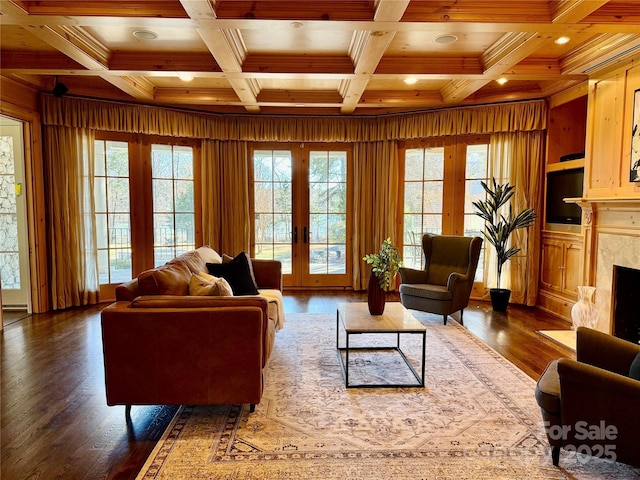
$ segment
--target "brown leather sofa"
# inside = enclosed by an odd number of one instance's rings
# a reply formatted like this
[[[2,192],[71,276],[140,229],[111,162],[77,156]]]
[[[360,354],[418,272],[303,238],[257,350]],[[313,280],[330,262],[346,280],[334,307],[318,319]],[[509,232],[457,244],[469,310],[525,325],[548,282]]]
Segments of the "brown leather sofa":
[[[263,389],[263,372],[272,350],[276,331],[283,321],[269,300],[261,295],[239,296],[189,296],[189,283],[192,273],[206,272],[206,263],[219,255],[206,246],[179,256],[165,265],[142,273],[135,279],[116,288],[116,301],[105,308],[101,315],[107,405],[127,405],[127,413],[132,405],[250,404],[251,412],[260,401]],[[252,260],[254,277],[259,289],[282,290],[282,278],[280,261]]]

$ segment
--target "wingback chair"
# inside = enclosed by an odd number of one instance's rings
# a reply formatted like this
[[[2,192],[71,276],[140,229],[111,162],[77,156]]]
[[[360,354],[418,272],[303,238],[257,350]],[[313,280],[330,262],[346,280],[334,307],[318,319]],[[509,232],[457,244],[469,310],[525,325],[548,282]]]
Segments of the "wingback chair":
[[[399,272],[402,280],[399,290],[401,303],[407,308],[443,315],[445,325],[450,314],[460,311],[461,324],[463,311],[468,304],[482,245],[482,239],[478,237],[455,236],[424,234],[422,240],[422,245],[425,256],[425,265],[423,270],[401,268]]]
[[[640,345],[585,327],[579,327],[577,331],[576,359],[562,358],[550,362],[538,381],[535,396],[541,411],[552,455],[552,463],[558,467],[561,448],[610,460],[614,460],[640,467]]]

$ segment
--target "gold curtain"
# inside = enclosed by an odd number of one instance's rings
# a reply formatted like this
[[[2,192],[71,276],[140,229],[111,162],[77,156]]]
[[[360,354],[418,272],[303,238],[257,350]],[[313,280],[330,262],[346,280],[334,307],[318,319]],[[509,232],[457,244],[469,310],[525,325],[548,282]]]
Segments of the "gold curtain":
[[[219,140],[303,142],[367,142],[468,134],[479,134],[499,132],[542,130],[546,128],[547,116],[547,106],[543,100],[489,105],[451,108],[408,114],[372,116],[318,116],[310,117],[255,115],[224,115],[177,110],[168,108],[76,98],[69,96],[58,98],[46,93],[41,96],[42,110],[42,123],[100,130]]]
[[[533,226],[513,232],[511,239],[511,245],[521,248],[521,251],[504,265],[502,287],[512,289],[511,302],[535,306],[537,296],[539,276],[540,240],[543,201],[544,131],[498,133],[491,135],[490,150],[490,174],[500,183],[508,182],[515,187],[515,194],[511,201],[514,214],[527,207],[532,208],[538,216]],[[488,244],[485,259],[485,298],[488,298],[488,288],[497,287],[497,269],[495,249]]]
[[[369,268],[362,258],[365,254],[378,252],[383,241],[389,237],[394,244],[399,247],[400,240],[396,238],[398,200],[397,196],[399,181],[398,146],[396,141],[379,141],[381,142],[359,143],[354,144],[354,172],[353,255],[354,261],[353,288],[357,290],[366,289],[367,285]]]
[[[202,145],[202,189],[203,241],[219,252],[234,255],[242,251],[249,251],[250,243],[249,172],[247,143],[234,141],[203,140]]]
[[[55,126],[45,126],[44,131],[44,147],[45,169],[47,180],[47,213],[50,257],[52,308],[57,309],[97,303],[99,287],[97,261],[94,191],[94,135],[90,130]]]

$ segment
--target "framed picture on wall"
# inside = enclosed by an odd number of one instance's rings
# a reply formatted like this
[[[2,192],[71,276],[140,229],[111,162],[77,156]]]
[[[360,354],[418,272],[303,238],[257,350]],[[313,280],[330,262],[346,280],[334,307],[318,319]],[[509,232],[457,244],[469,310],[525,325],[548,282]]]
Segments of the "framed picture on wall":
[[[634,91],[634,102],[632,126],[630,163],[630,182],[640,182],[640,88]]]

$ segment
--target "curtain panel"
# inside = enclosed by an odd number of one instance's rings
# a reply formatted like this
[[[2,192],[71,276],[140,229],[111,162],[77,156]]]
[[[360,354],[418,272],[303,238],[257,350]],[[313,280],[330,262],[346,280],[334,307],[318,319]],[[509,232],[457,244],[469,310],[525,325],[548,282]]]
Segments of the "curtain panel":
[[[251,235],[250,228],[249,181],[249,163],[247,142],[208,140],[203,140],[202,145],[202,181],[203,241],[220,253],[226,253],[233,256],[242,251],[249,252]]]
[[[526,207],[532,208],[538,216],[532,227],[514,231],[511,236],[511,245],[521,249],[512,259],[506,262],[503,268],[501,288],[512,289],[511,302],[535,306],[538,290],[540,249],[540,239],[543,201],[544,143],[544,132],[540,131],[524,132],[496,133],[491,136],[489,158],[490,156],[490,173],[498,183],[509,183],[515,187],[515,194],[511,203],[515,215]],[[484,239],[485,244],[488,244],[484,261],[486,284],[484,299],[489,299],[489,288],[497,287],[497,259],[494,248]]]
[[[91,130],[85,129],[55,126],[45,126],[44,131],[44,143],[49,250],[51,294],[52,306],[54,310],[83,305],[97,303],[98,299],[99,283],[97,265],[97,252],[93,178],[94,136]]]
[[[354,144],[354,169],[357,173],[354,177],[353,248],[354,269],[353,276],[353,289],[362,290],[367,288],[369,267],[362,259],[364,255],[378,252],[383,241],[389,237],[395,246],[400,246],[402,239],[396,239],[398,200],[397,196],[399,181],[398,146],[396,141],[380,141],[382,142],[359,143]]]

